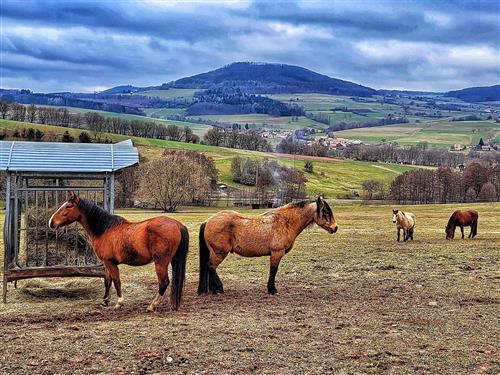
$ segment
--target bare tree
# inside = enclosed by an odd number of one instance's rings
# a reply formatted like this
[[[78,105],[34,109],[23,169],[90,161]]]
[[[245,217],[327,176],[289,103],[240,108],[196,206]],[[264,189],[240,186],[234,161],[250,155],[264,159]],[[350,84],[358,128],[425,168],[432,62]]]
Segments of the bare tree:
[[[37,107],[34,105],[32,104],[28,106],[27,111],[27,118],[29,122],[34,123],[36,119],[37,113]]]
[[[171,154],[156,160],[145,163],[140,168],[140,172],[139,187],[135,197],[141,200],[152,203],[163,210],[169,212],[175,211],[179,205],[206,199],[210,189],[210,178],[201,165],[191,158],[187,156],[178,154]]]
[[[2,117],[2,119],[6,119],[6,117],[8,113],[10,108],[10,104],[6,101],[4,100],[0,100],[0,113]]]
[[[105,121],[104,117],[98,113],[94,112],[89,112],[85,113],[85,118],[88,128],[88,129],[92,131],[95,139],[100,139],[102,133],[104,129]]]

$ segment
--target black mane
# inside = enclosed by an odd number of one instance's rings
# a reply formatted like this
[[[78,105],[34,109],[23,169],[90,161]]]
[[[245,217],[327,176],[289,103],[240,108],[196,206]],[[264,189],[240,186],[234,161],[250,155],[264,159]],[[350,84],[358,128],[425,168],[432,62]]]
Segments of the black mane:
[[[290,207],[304,208],[307,205],[314,202],[315,201],[304,200],[302,201],[301,201],[290,203]]]
[[[107,230],[115,226],[123,223],[124,218],[116,215],[112,215],[103,209],[99,207],[93,202],[86,199],[80,198],[78,206],[86,215],[87,219],[87,223],[90,231],[97,237],[103,234]]]

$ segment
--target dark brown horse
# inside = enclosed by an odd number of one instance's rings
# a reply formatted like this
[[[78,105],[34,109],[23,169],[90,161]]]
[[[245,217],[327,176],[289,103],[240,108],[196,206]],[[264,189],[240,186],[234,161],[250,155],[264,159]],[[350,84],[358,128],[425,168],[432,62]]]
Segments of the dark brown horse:
[[[98,258],[103,262],[105,269],[105,290],[103,304],[108,305],[110,298],[110,288],[113,281],[118,297],[116,308],[122,306],[123,300],[118,265],[123,264],[134,266],[142,266],[154,261],[158,282],[158,291],[148,309],[152,311],[160,304],[163,296],[169,284],[168,265],[172,263],[171,309],[177,310],[180,304],[184,285],[186,260],[188,250],[189,236],[186,227],[176,220],[166,217],[157,217],[137,223],[132,223],[119,216],[110,214],[93,203],[69,191],[67,199],[51,217],[49,223],[50,228],[56,229],[78,221],[82,226],[91,240],[93,249]]]
[[[229,253],[233,252],[246,257],[270,256],[270,273],[267,286],[269,294],[276,294],[275,278],[281,258],[290,251],[297,236],[310,224],[315,223],[330,233],[336,232],[338,228],[332,211],[328,204],[323,198],[319,197],[316,201],[293,203],[257,216],[246,216],[234,211],[222,211],[214,215],[201,225],[199,237],[200,245],[200,275],[198,293],[202,294],[207,292],[218,293],[223,293],[223,285],[216,271],[219,265]]]
[[[468,238],[473,238],[477,235],[478,213],[476,210],[456,210],[451,216],[446,227],[446,239],[450,240],[454,238],[455,230],[457,226],[461,228],[462,239],[464,239],[464,226],[470,226],[471,230]]]

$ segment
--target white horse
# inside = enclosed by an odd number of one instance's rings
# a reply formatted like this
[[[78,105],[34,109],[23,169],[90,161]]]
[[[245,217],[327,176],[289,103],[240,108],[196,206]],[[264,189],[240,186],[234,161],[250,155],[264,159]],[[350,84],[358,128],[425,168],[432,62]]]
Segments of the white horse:
[[[397,241],[400,242],[400,230],[403,229],[404,241],[406,241],[409,239],[413,240],[413,236],[414,228],[416,223],[415,219],[415,215],[413,213],[405,212],[393,209],[393,223],[395,223],[397,228]]]

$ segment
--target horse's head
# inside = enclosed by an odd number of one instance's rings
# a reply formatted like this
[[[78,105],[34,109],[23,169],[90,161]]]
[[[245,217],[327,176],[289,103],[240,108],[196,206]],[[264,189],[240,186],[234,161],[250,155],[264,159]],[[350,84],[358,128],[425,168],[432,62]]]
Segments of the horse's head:
[[[80,201],[80,197],[72,192],[68,191],[66,200],[51,217],[49,221],[49,227],[53,229],[57,229],[61,227],[65,226],[77,221],[81,218],[81,213],[79,209],[78,205]]]
[[[314,220],[316,224],[324,229],[330,233],[334,233],[338,231],[338,226],[336,222],[332,211],[330,207],[326,201],[320,196],[317,199],[316,203],[317,207]]]
[[[445,228],[446,238],[448,240],[452,240],[454,237],[454,229],[452,225],[448,224]]]
[[[396,223],[397,221],[397,217],[399,210],[394,210],[394,209],[392,210],[393,214],[393,220],[392,218],[393,223]]]

